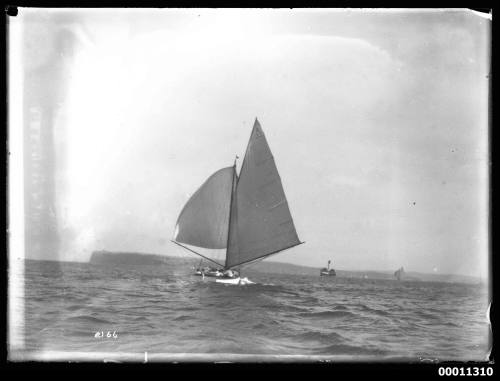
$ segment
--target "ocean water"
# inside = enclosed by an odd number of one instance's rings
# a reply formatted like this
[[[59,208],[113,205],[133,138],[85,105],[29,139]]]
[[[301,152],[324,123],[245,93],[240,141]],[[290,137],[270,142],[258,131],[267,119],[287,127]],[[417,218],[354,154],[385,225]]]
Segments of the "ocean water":
[[[366,359],[380,360],[400,359],[404,361],[437,360],[486,360],[491,344],[488,316],[488,291],[485,286],[465,284],[340,278],[259,273],[250,269],[243,274],[257,284],[241,286],[225,285],[203,281],[198,277],[190,275],[193,261],[179,260],[159,266],[98,265],[87,263],[64,263],[27,260],[25,264],[24,323],[25,359],[51,353],[64,353],[66,359],[72,359],[72,353],[83,355],[110,354],[138,354],[136,360],[147,355],[152,359],[157,354],[176,354],[181,361],[204,353],[202,358],[223,360],[231,354],[261,356],[292,355],[349,360]]]

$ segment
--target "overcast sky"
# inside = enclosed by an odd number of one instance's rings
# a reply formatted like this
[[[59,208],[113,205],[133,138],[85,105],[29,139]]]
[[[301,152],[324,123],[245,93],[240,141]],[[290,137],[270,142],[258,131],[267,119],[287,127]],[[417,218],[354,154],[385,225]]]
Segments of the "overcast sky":
[[[24,25],[25,71],[63,59],[65,72],[47,75],[51,85],[65,89],[54,110],[56,201],[62,260],[87,261],[93,250],[132,251],[174,255],[190,255],[170,242],[178,215],[190,195],[216,170],[231,165],[236,154],[242,159],[255,117],[259,119],[275,159],[300,239],[307,243],[274,256],[273,260],[311,266],[324,266],[329,258],[336,269],[361,270],[394,270],[402,265],[408,271],[468,274],[486,277],[488,254],[488,92],[490,20],[467,11],[435,11],[215,10],[44,11],[20,9],[19,19]],[[70,35],[70,53],[54,42]]]

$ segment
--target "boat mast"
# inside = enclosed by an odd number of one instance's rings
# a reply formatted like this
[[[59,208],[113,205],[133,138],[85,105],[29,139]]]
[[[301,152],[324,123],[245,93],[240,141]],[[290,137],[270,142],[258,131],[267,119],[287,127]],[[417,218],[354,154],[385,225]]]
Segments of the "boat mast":
[[[225,262],[227,262],[227,256],[230,242],[231,224],[232,206],[233,202],[234,184],[236,173],[236,162],[238,158],[237,154],[235,157],[233,168],[233,173],[232,186],[231,193],[229,210],[228,231],[227,237],[226,254],[226,260]],[[224,269],[226,269],[226,263],[224,265]]]

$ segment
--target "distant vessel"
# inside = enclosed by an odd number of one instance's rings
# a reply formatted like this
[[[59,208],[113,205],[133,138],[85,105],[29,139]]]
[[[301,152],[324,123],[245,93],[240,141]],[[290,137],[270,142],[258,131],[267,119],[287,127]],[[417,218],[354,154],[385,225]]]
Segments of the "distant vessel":
[[[327,268],[322,268],[320,271],[320,276],[336,276],[336,273],[334,269],[330,269],[330,265],[331,261],[330,259],[328,262]]]
[[[404,268],[402,267],[400,268],[399,269],[395,271],[394,275],[398,281],[401,280],[401,279],[404,274]]]
[[[272,255],[303,243],[298,238],[274,159],[259,122],[256,118],[239,175],[236,170],[236,159],[233,166],[220,169],[208,178],[186,203],[178,218],[172,242],[215,264],[218,267],[195,268],[195,275],[214,279],[218,283],[239,284],[254,283],[240,276],[241,266],[264,259]],[[205,254],[183,244],[211,250],[226,249],[224,263],[210,254]]]

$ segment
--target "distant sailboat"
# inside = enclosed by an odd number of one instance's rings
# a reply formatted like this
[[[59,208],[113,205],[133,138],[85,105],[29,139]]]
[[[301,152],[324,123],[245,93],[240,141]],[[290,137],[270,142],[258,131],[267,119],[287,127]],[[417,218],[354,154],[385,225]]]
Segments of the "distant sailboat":
[[[394,275],[398,281],[401,280],[402,277],[404,273],[404,268],[402,267],[400,268],[399,269],[395,271]]]
[[[238,284],[252,283],[246,278],[240,278],[240,267],[263,259],[303,243],[299,240],[274,160],[261,127],[256,118],[239,175],[237,175],[236,159],[233,166],[220,169],[207,179],[203,185],[194,193],[185,205],[178,218],[172,242],[214,263],[217,267],[197,268],[195,275],[212,278],[221,283]],[[223,261],[208,253],[201,253],[199,249],[190,248],[184,244],[212,250],[226,249]]]
[[[336,273],[334,269],[330,269],[330,265],[331,261],[330,259],[328,262],[327,268],[322,268],[320,271],[320,276],[336,276]]]

